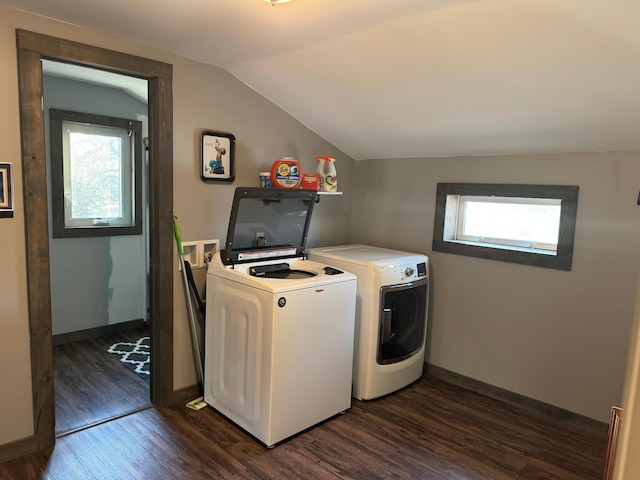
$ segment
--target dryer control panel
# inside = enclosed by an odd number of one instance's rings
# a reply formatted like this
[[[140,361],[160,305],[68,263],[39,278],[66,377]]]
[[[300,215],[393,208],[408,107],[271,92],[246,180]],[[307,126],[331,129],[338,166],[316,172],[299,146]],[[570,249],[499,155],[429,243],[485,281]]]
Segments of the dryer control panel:
[[[406,280],[410,280],[418,278],[425,277],[427,274],[426,262],[421,262],[417,263],[406,264],[405,266],[401,266],[399,270],[402,272],[402,277]]]
[[[405,283],[428,277],[428,260],[423,257],[419,259],[408,259],[410,260],[394,263],[380,264],[376,266],[376,271],[377,283],[381,285],[393,285],[399,283]]]

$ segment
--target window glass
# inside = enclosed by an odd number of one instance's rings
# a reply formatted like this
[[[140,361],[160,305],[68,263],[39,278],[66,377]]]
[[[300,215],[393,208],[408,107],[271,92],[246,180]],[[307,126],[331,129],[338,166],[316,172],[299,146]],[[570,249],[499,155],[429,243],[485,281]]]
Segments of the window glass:
[[[457,239],[462,240],[526,247],[534,249],[557,250],[560,223],[561,203],[560,199],[539,199],[525,198],[461,196],[459,202]]]
[[[131,167],[131,139],[125,129],[81,125],[64,122],[64,130],[67,135],[64,152],[65,208],[65,225],[68,227],[101,223],[132,226],[131,195]]]

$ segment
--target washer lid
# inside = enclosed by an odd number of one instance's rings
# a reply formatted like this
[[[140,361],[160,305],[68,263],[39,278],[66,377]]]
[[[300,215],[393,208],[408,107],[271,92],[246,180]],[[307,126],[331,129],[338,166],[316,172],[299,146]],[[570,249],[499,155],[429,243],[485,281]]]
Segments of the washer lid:
[[[225,266],[240,263],[299,257],[304,255],[311,215],[317,196],[317,192],[310,190],[242,187],[236,187],[229,223],[227,238],[224,250],[220,255]]]

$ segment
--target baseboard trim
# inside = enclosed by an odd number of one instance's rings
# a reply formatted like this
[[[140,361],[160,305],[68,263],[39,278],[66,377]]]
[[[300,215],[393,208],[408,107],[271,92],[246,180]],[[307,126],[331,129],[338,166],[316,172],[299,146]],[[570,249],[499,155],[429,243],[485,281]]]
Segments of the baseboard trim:
[[[609,424],[561,408],[505,389],[483,382],[431,364],[425,363],[425,372],[426,376],[443,381],[509,404],[525,408],[534,413],[548,418],[560,421],[577,421],[591,425],[595,428],[601,428],[607,430]]]
[[[61,334],[53,335],[52,340],[54,346],[81,340],[85,340],[132,330],[144,327],[145,324],[143,319],[139,319],[87,329]]]
[[[202,389],[200,385],[193,385],[191,386],[182,388],[173,392],[173,399],[172,403],[175,404],[185,405],[187,403],[203,395]]]
[[[0,463],[2,463],[36,452],[38,447],[37,437],[34,435],[5,444],[0,446]]]

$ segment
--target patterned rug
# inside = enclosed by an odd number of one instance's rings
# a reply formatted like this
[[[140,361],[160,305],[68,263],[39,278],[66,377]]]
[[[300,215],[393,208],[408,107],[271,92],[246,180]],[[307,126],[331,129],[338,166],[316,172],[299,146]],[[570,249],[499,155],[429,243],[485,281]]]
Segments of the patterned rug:
[[[146,336],[139,339],[135,342],[119,342],[110,346],[107,351],[110,353],[118,355],[121,362],[127,367],[143,377],[148,379],[150,375],[150,337]]]

